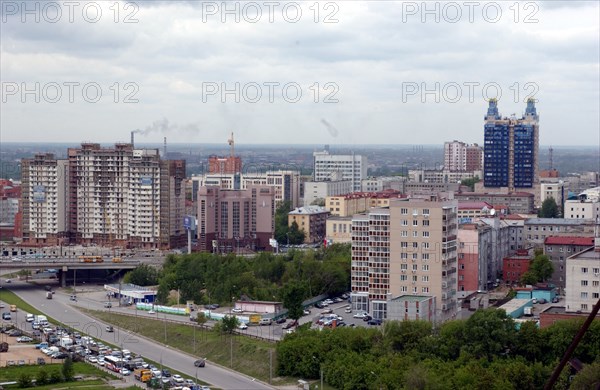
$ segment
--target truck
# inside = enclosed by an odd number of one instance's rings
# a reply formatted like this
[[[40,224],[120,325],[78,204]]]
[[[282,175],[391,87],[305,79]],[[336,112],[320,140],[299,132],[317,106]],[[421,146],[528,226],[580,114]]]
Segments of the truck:
[[[134,371],[134,377],[135,379],[144,383],[152,379],[152,374],[151,370],[142,368]]]
[[[47,322],[47,317],[44,315],[36,315],[34,319],[34,322],[36,322],[43,326],[47,325],[48,321]]]
[[[62,337],[61,336],[59,345],[63,348],[67,349],[73,345],[73,340],[69,337]]]
[[[53,296],[52,292],[48,291],[47,293],[46,291],[46,299],[52,299],[53,297]]]

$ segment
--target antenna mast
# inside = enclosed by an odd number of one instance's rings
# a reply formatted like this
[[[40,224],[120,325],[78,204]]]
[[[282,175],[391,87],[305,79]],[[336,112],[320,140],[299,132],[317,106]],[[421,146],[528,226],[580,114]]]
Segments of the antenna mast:
[[[232,131],[231,136],[227,141],[230,146],[230,156],[233,157],[234,157],[234,134]]]

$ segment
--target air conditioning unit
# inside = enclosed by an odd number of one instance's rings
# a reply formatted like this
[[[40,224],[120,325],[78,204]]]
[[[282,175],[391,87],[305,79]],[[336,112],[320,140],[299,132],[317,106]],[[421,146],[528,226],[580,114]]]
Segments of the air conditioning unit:
[[[406,273],[406,270],[404,269],[401,270],[402,273]]]

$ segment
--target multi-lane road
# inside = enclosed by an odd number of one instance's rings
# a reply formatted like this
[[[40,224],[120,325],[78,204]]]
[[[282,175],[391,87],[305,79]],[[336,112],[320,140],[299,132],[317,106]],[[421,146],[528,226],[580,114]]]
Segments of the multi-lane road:
[[[4,288],[9,288],[32,306],[44,313],[82,332],[104,341],[128,350],[149,359],[160,362],[165,366],[201,380],[219,388],[235,390],[266,389],[274,388],[267,384],[239,373],[208,362],[206,367],[197,369],[193,364],[196,357],[187,354],[167,347],[156,342],[139,336],[118,330],[112,333],[105,332],[106,323],[97,320],[79,311],[76,305],[86,308],[99,309],[97,301],[79,301],[75,304],[70,300],[68,295],[56,293],[52,300],[45,299],[45,295],[40,287],[21,282],[15,281],[9,285],[4,284]]]

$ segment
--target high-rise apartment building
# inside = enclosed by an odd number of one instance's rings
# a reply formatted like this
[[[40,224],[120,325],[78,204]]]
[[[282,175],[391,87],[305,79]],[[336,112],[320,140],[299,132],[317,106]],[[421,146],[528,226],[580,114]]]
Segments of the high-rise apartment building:
[[[134,149],[132,144],[116,144],[114,148],[104,148],[94,143],[83,143],[80,148],[69,148],[67,160],[57,160],[51,155],[37,155],[34,159],[23,159],[23,238],[26,243],[43,245],[72,243],[127,247],[132,248],[167,248],[185,246],[186,238],[182,225],[185,207],[185,160],[161,160],[158,149]],[[64,238],[59,240],[50,237]]]
[[[66,176],[67,170],[67,160],[56,159],[52,153],[41,153],[30,159],[23,159],[21,163],[22,191],[22,227],[23,243],[48,246],[61,244],[68,235],[68,216],[67,187],[68,181]]]
[[[269,239],[273,238],[274,230],[274,217],[275,211],[274,188],[266,186],[251,186],[244,190],[225,190],[218,187],[204,186],[199,188],[198,199],[198,241],[200,250],[222,253],[250,250],[252,251],[270,249]]]
[[[534,99],[530,98],[527,102],[527,106],[523,117],[517,120],[516,116],[502,118],[499,113],[496,99],[490,99],[484,127],[484,187],[501,188],[506,187],[510,193],[520,188],[532,188],[538,181],[539,118],[536,109]]]
[[[390,300],[402,295],[411,294],[417,296],[434,296],[436,304],[436,320],[445,320],[453,317],[457,309],[456,291],[457,287],[457,202],[440,196],[427,199],[391,200],[389,208],[373,208],[367,213],[354,216],[352,228],[352,262],[351,271],[352,301],[353,309],[357,311],[368,311],[375,318],[390,318],[387,306]]]
[[[332,155],[327,151],[313,152],[314,169],[313,174],[313,181],[331,181],[348,180],[352,182],[352,191],[357,192],[361,191],[361,186],[362,180],[367,178],[367,157],[360,155]]]
[[[475,144],[471,145],[455,140],[450,142],[445,142],[444,147],[444,170],[452,172],[468,172],[479,171],[482,169],[483,159],[483,150],[479,145]]]

